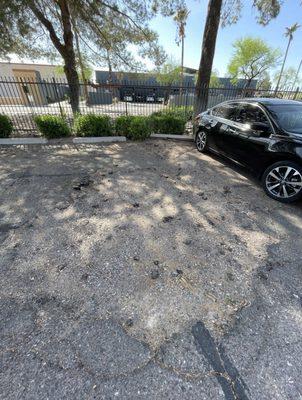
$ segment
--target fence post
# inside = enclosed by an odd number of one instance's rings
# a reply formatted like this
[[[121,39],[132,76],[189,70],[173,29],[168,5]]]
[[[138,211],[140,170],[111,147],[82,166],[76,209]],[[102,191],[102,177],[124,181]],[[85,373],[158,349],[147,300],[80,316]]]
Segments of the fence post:
[[[128,101],[126,99],[125,103],[126,109],[126,117],[128,114],[128,109],[127,105]],[[124,95],[124,97],[125,97],[125,96]]]
[[[185,115],[187,115],[188,100],[189,84],[188,82],[187,87],[185,91]]]
[[[88,86],[87,81],[85,78],[83,81],[84,94],[86,106],[90,105],[89,104],[89,99]]]
[[[64,118],[64,114],[63,110],[61,106],[60,99],[57,88],[57,84],[55,78],[53,77],[52,79],[54,84],[55,94],[56,94],[59,105],[60,113],[62,118]]]

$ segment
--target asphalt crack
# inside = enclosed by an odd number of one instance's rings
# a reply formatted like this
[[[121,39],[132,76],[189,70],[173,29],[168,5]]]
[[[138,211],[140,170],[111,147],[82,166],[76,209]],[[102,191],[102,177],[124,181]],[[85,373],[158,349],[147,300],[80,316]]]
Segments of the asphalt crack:
[[[210,333],[203,323],[204,322],[199,321],[192,327],[192,331],[196,344],[197,351],[199,351],[207,360],[213,369],[212,374],[216,376],[218,382],[223,390],[226,400],[249,400],[248,393],[247,395],[248,389],[235,366],[234,366],[221,345],[217,347],[215,342]]]

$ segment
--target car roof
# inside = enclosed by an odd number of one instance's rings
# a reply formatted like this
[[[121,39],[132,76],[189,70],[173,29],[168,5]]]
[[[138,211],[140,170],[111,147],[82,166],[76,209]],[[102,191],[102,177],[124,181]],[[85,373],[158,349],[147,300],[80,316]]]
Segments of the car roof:
[[[261,104],[265,106],[274,105],[288,105],[292,104],[293,105],[298,105],[296,104],[302,105],[302,103],[299,101],[283,99],[273,98],[243,98],[241,99],[234,99],[229,101],[231,102],[250,103],[256,103]]]

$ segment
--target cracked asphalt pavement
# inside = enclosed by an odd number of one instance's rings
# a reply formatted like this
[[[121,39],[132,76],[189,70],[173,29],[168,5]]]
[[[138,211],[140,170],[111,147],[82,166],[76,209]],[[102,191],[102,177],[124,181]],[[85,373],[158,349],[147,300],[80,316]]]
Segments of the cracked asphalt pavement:
[[[302,400],[302,308],[301,236],[302,204],[284,205],[269,199],[252,176],[232,164],[211,155],[199,154],[192,143],[149,140],[142,143],[126,143],[98,146],[65,144],[0,148],[0,399],[29,399],[119,399],[268,400]]]

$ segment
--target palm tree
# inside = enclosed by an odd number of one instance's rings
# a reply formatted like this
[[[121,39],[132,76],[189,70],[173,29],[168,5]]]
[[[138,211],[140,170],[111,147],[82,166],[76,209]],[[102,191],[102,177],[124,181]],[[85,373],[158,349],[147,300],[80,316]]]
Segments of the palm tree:
[[[176,43],[179,45],[181,42],[181,84],[183,87],[183,82],[184,62],[184,47],[185,29],[186,23],[189,13],[188,9],[186,7],[182,7],[184,8],[179,9],[173,18],[177,25],[177,32]]]
[[[284,70],[284,68],[288,54],[289,49],[291,42],[293,39],[293,34],[297,31],[300,26],[298,23],[296,23],[289,27],[286,27],[285,36],[286,37],[288,38],[288,42],[284,58],[279,76],[277,84],[275,90],[275,94],[277,93],[282,75]]]

